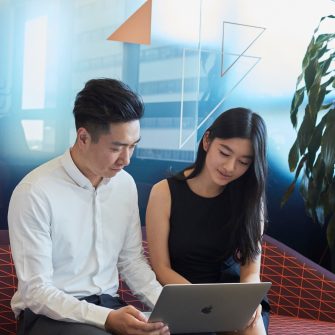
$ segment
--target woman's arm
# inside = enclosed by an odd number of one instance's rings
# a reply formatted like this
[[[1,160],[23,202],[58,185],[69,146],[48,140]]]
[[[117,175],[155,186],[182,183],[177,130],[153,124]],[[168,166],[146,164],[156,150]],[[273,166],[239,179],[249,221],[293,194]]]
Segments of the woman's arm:
[[[259,247],[260,252],[255,259],[247,262],[247,263],[240,267],[240,282],[246,282],[244,283],[253,282],[260,282],[260,278],[261,256],[261,243]],[[256,335],[262,334],[266,334],[264,323],[261,317],[262,305],[260,304],[253,315],[246,330],[246,334],[251,334],[249,335],[258,334]],[[261,223],[261,234],[263,234],[264,228],[264,221],[262,218]]]
[[[262,246],[260,242],[259,247],[259,253],[255,259],[249,261],[244,265],[240,267],[240,282],[260,282],[260,276],[261,258],[261,254]],[[264,229],[264,205],[262,201],[261,208],[261,219],[260,223],[261,235],[263,235]]]
[[[185,278],[173,270],[172,271],[170,260],[168,244],[168,239],[170,227],[171,196],[167,180],[162,180],[162,181],[154,185],[150,194],[146,214],[146,224],[147,238],[151,265],[159,281],[162,285],[169,284],[179,284],[190,283]]]
[[[261,258],[261,254],[259,254],[255,260],[247,262],[245,265],[241,265],[240,270],[240,282],[260,282],[260,270]]]

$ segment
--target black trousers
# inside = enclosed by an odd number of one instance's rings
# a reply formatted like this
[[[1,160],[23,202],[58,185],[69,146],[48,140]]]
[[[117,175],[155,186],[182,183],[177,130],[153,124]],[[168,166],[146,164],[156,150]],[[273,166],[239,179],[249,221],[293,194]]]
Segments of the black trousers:
[[[18,330],[17,335],[39,335],[43,334],[48,335],[104,335],[109,334],[104,330],[92,325],[54,320],[43,315],[34,314],[30,309],[25,309],[20,315],[18,322]],[[104,294],[99,296],[95,295],[90,296],[83,299],[91,303],[108,308],[117,309],[128,305],[118,297],[114,297]]]
[[[91,325],[54,320],[43,315],[34,314],[30,309],[25,309],[21,314],[19,318],[17,335],[39,335],[43,334],[50,335],[104,335],[109,334],[104,330]],[[117,297],[113,297],[105,294],[99,296],[95,295],[90,296],[83,299],[91,303],[101,306],[113,309],[117,309],[127,305],[124,301]],[[263,299],[262,303],[263,307],[262,315],[265,328],[268,329],[269,319],[269,314],[268,305]],[[215,335],[215,333],[204,333],[201,335]],[[191,333],[186,335],[192,335]]]

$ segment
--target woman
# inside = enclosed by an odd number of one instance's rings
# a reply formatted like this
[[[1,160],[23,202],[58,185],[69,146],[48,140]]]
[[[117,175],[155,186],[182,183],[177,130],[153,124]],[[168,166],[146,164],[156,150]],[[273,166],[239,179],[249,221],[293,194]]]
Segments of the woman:
[[[247,108],[235,108],[222,113],[206,131],[200,142],[195,163],[177,175],[161,181],[153,186],[149,199],[146,216],[147,235],[151,264],[162,285],[174,283],[209,283],[233,281],[248,282],[260,282],[261,241],[266,217],[266,207],[265,184],[267,172],[266,151],[266,127],[262,118]],[[261,317],[262,305],[258,307],[245,330],[239,334],[257,335],[266,334],[265,327],[268,315],[268,304],[262,301],[264,322]]]

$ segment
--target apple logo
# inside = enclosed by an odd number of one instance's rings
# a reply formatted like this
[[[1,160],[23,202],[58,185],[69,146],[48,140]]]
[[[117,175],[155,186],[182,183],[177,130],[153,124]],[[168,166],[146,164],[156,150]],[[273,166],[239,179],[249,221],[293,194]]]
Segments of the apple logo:
[[[208,314],[212,312],[213,306],[209,305],[210,306],[205,306],[205,307],[201,309],[201,312],[204,314]]]

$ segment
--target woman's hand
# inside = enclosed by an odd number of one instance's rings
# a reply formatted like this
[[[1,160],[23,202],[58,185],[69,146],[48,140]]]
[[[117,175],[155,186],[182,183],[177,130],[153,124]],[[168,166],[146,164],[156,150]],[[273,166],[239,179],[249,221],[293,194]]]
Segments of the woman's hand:
[[[252,317],[248,323],[247,327],[245,328],[251,328],[255,327],[258,321],[261,316],[262,309],[262,305],[260,304],[257,308]]]

